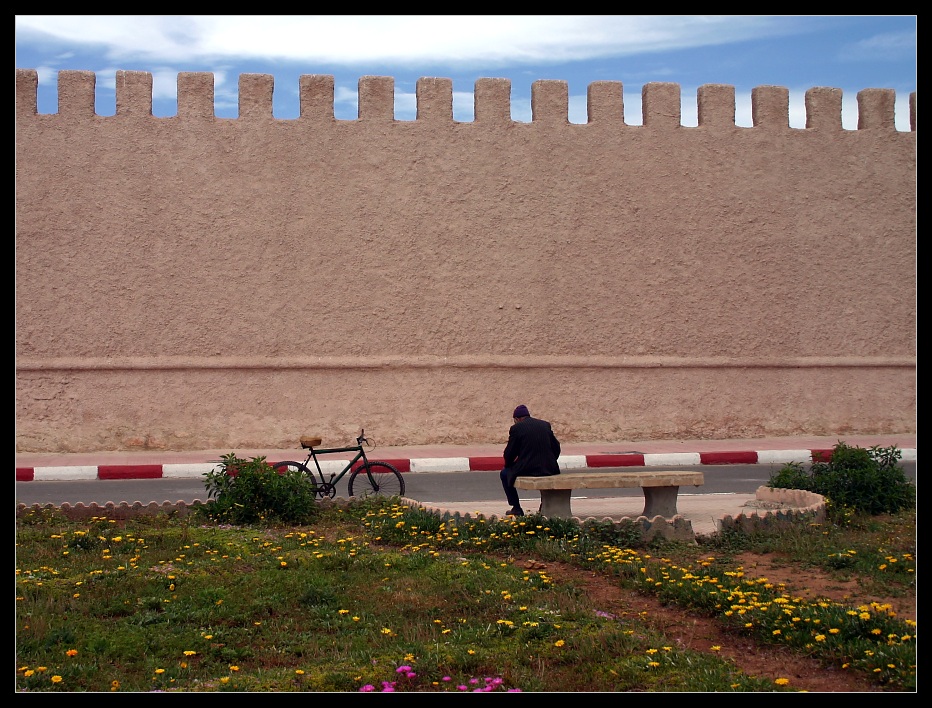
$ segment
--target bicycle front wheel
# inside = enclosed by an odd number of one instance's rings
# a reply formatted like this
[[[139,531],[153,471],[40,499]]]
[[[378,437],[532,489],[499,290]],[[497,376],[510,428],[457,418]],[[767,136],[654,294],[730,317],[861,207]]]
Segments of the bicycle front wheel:
[[[310,481],[313,486],[315,495],[321,495],[321,489],[318,482],[310,469],[304,463],[293,461],[284,461],[273,464],[273,468],[280,474],[284,474],[290,471],[300,472]]]
[[[365,465],[361,465],[352,472],[348,484],[348,492],[350,497],[390,496],[403,496],[405,492],[405,482],[400,472],[393,466],[387,462],[373,461]]]

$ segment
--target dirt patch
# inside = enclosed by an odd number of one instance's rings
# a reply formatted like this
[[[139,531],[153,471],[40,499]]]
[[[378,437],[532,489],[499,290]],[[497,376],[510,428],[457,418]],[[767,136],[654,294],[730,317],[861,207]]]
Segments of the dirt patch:
[[[855,580],[840,580],[829,576],[817,569],[807,569],[804,580],[805,588],[800,588],[799,569],[784,562],[779,554],[769,554],[763,555],[747,553],[735,557],[735,565],[743,567],[746,574],[756,577],[764,577],[776,584],[784,585],[792,589],[793,593],[808,600],[819,598],[825,598],[841,603],[856,606],[864,602],[858,598],[864,594]],[[869,601],[891,606],[898,618],[915,621],[917,616],[916,596],[904,597],[872,597]]]
[[[570,582],[583,590],[601,610],[617,616],[637,620],[664,634],[679,647],[729,658],[745,675],[775,681],[779,678],[788,678],[790,688],[808,692],[887,692],[884,688],[843,669],[826,667],[815,659],[803,656],[785,648],[759,644],[751,638],[729,631],[713,619],[689,613],[680,608],[664,605],[657,598],[622,588],[610,577],[564,563],[523,558],[515,561],[522,568],[544,569],[556,581]],[[857,584],[841,583],[815,570],[806,576],[807,590],[798,594],[803,597],[824,597],[842,602],[856,604],[851,598],[857,596]],[[745,554],[737,558],[736,565],[743,565],[747,574],[792,586],[790,569],[783,567],[779,555]],[[891,599],[872,598],[879,602],[889,602],[903,619],[915,619],[915,602],[908,602],[903,598]]]

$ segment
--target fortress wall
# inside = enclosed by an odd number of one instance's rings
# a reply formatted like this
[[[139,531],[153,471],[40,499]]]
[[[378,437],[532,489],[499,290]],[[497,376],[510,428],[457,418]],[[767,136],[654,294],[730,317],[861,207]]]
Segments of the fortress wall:
[[[788,89],[763,85],[752,92],[753,128],[735,127],[735,88],[708,84],[697,92],[698,128],[680,125],[680,87],[672,83],[647,83],[642,93],[643,126],[626,125],[620,82],[596,81],[588,89],[588,124],[569,124],[566,82],[534,81],[530,124],[511,121],[509,80],[477,80],[473,123],[453,121],[451,80],[425,77],[417,83],[417,119],[396,121],[391,77],[360,78],[358,121],[333,119],[333,76],[301,76],[299,118],[279,121],[272,114],[273,77],[244,74],[239,79],[239,118],[215,118],[211,73],[179,73],[177,116],[153,118],[151,73],[118,71],[115,116],[95,115],[93,72],[59,72],[59,113],[36,113],[37,72],[16,70],[16,395],[18,451],[291,447],[301,434],[319,434],[336,444],[365,426],[382,445],[505,441],[512,408],[523,401],[569,441],[914,431],[916,414],[916,94],[911,95],[913,131],[895,131],[893,91],[871,88],[858,93],[858,130],[841,129],[841,90],[819,87],[806,92],[806,129],[790,129]]]

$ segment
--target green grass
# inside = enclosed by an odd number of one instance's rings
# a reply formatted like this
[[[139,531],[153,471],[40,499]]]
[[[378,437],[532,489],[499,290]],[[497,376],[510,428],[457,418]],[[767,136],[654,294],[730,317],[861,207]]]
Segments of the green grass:
[[[736,553],[779,551],[805,582],[805,569],[816,567],[891,594],[915,595],[915,510],[883,518],[855,517],[843,525],[805,526],[775,533],[725,534],[697,546],[673,543],[634,549],[624,529],[582,529],[576,523],[533,516],[506,520],[467,519],[454,523],[390,499],[324,507],[307,526],[233,526],[208,522],[196,514],[145,516],[119,522],[102,517],[73,522],[54,510],[28,512],[16,521],[16,690],[20,692],[199,691],[450,692],[625,691],[758,692],[796,689],[745,675],[723,656],[680,649],[635,620],[608,616],[573,584],[557,582],[544,571],[525,570],[507,561],[511,554],[531,553],[604,573],[623,585],[704,614],[761,643],[780,644],[867,677],[890,690],[915,690],[916,625],[891,615],[887,608],[804,601],[734,570]]]

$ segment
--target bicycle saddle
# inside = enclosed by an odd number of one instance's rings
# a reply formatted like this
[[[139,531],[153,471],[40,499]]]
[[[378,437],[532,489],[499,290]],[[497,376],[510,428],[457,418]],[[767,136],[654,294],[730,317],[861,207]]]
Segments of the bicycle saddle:
[[[315,437],[301,436],[300,441],[302,448],[309,449],[321,445],[322,441],[321,437]]]

